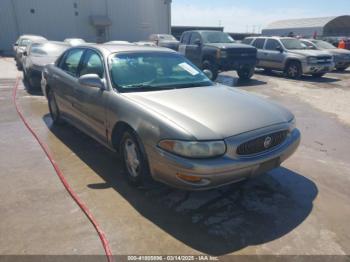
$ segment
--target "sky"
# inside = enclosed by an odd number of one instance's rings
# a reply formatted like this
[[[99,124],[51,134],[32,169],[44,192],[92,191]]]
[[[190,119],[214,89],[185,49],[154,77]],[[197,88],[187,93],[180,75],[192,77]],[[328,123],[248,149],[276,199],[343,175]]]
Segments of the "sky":
[[[226,32],[258,32],[265,26],[274,21],[285,19],[313,17],[331,16],[346,15],[350,15],[350,0],[333,0],[335,1],[324,0],[239,0],[172,0],[172,25],[195,26],[224,26]]]

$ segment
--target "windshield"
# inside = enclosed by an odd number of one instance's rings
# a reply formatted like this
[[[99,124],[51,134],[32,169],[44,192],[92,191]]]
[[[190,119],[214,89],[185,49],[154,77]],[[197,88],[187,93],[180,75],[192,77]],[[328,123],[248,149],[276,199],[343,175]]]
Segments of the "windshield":
[[[207,76],[185,58],[177,54],[169,53],[162,53],[149,52],[145,53],[134,53],[118,54],[111,57],[109,64],[112,82],[115,88],[122,92],[152,91],[179,88],[183,88],[205,86],[211,86],[214,84],[206,77]]]
[[[30,45],[31,41],[32,40],[26,39],[24,39],[20,42],[19,46],[26,47]]]
[[[285,48],[289,50],[305,49],[307,48],[305,44],[303,44],[300,40],[296,39],[281,39],[281,41]]]
[[[315,41],[312,42],[319,48],[324,49],[336,49],[336,47],[335,47],[331,44],[327,42],[319,40]]]
[[[221,32],[217,31],[218,32],[203,32],[202,35],[204,43],[234,43],[234,39],[229,35],[226,33]]]
[[[173,41],[177,39],[173,36],[171,35],[159,35],[159,39],[164,40],[170,40],[168,41],[172,40]]]
[[[57,57],[61,55],[67,48],[68,50],[68,47],[69,46],[56,44],[47,43],[45,44],[34,44],[31,46],[31,50],[30,54],[33,56],[46,56]]]

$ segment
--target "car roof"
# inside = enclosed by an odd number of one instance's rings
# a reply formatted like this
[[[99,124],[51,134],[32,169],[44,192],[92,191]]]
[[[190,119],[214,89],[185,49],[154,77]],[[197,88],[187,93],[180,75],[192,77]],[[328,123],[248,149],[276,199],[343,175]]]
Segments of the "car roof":
[[[85,45],[81,45],[73,47],[74,48],[93,48],[98,50],[106,56],[113,53],[124,52],[154,52],[161,52],[174,53],[178,53],[175,51],[167,48],[137,45],[133,45],[127,44],[124,45],[120,44],[116,45],[110,44],[87,44],[89,45],[83,44]]]
[[[208,33],[206,32],[210,33],[215,32],[219,32],[224,33],[224,32],[217,30],[188,30],[190,31],[186,31],[182,33],[192,33],[196,32],[201,34],[202,33]]]
[[[35,40],[47,40],[45,37],[37,35],[22,35],[18,38],[22,39]]]

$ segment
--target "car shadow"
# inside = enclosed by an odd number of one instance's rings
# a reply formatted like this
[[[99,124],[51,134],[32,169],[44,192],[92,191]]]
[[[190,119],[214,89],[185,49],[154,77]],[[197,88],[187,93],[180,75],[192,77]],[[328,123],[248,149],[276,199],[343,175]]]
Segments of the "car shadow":
[[[43,95],[42,91],[40,87],[30,87],[27,82],[23,78],[22,80],[23,86],[24,86],[27,93],[32,96],[43,96]]]
[[[316,185],[308,178],[282,167],[259,177],[218,189],[201,192],[188,192],[171,188],[157,183],[151,183],[142,188],[136,188],[128,184],[125,179],[121,163],[116,155],[73,127],[65,125],[59,127],[53,126],[50,116],[46,115],[43,120],[54,135],[98,175],[103,179],[104,183],[92,184],[86,181],[87,190],[99,190],[112,187],[144,217],[178,240],[198,251],[215,256],[226,255],[252,245],[263,244],[279,238],[287,234],[300,225],[309,215],[313,208],[313,201],[319,193]]]
[[[299,79],[290,79],[285,76],[283,72],[276,71],[272,71],[256,70],[255,73],[256,74],[260,75],[269,76],[280,78],[283,78],[287,80],[296,81],[301,81],[313,83],[332,83],[342,81],[339,79],[335,78],[331,78],[327,77],[327,74],[325,76],[321,77],[314,77],[310,75],[304,75]],[[332,74],[331,72],[328,74]]]

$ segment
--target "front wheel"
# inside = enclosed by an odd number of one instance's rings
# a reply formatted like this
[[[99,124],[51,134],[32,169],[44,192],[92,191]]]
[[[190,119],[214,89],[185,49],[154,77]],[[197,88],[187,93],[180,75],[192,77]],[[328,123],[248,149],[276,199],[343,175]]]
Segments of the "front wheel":
[[[135,133],[131,131],[126,131],[123,135],[121,142],[120,148],[120,152],[122,153],[123,162],[125,169],[128,182],[135,186],[139,186],[143,185],[145,181],[149,176],[149,169],[146,154],[141,142]]]
[[[212,77],[213,78],[209,79],[213,81],[217,79],[219,71],[216,65],[208,60],[205,60],[202,65],[202,70],[208,70],[212,73]]]
[[[288,77],[293,79],[297,79],[301,78],[302,74],[302,68],[300,63],[296,61],[292,61],[290,62],[289,62],[286,68],[285,72],[287,76]]]
[[[53,121],[53,124],[58,125],[62,124],[63,122],[61,118],[60,111],[55,98],[54,94],[52,90],[49,90],[47,94],[48,102],[49,109],[51,117]]]
[[[254,74],[254,67],[249,67],[251,68],[243,68],[237,71],[237,73],[240,79],[245,80],[249,80]]]

